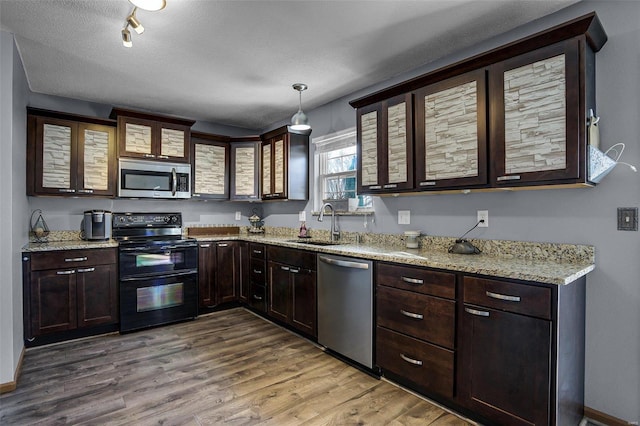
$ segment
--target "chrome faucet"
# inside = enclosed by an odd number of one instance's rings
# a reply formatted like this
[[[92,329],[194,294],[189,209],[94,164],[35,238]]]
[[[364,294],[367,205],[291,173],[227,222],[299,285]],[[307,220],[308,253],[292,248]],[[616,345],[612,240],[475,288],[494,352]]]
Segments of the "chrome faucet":
[[[335,216],[335,210],[333,206],[329,203],[324,203],[320,209],[320,213],[318,219],[319,222],[322,222],[324,218],[324,212],[326,207],[329,207],[331,211],[331,226],[330,233],[331,239],[330,237],[331,242],[339,240],[340,236],[340,232],[337,227]]]

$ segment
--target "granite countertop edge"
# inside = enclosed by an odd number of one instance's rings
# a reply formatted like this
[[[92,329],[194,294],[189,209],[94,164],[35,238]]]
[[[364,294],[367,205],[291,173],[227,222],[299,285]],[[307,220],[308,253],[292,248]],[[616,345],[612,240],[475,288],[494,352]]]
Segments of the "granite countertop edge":
[[[425,249],[411,249],[360,244],[340,244],[328,246],[318,246],[300,242],[295,242],[290,238],[268,236],[240,235],[203,235],[194,238],[200,242],[234,240],[263,243],[285,247],[308,250],[313,252],[355,257],[365,259],[391,262],[409,265],[427,267],[457,272],[466,272],[481,275],[560,285],[566,285],[584,276],[595,269],[595,263],[561,262],[499,257],[485,254],[471,255],[463,255]],[[23,247],[23,252],[42,252],[58,250],[91,249],[118,247],[118,243],[113,240],[91,242],[79,240],[42,243],[29,243]]]

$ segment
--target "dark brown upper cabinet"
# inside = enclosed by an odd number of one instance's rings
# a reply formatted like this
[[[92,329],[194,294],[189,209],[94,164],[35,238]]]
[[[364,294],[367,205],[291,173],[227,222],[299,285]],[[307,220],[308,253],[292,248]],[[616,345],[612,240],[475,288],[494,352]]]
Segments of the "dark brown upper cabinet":
[[[27,108],[27,195],[98,196],[114,197],[116,190],[115,122],[111,121],[32,108]]]
[[[359,194],[393,193],[413,188],[413,124],[412,97],[410,93],[393,97],[358,109],[357,114],[357,134],[358,158],[357,185]]]
[[[192,195],[195,199],[220,199],[224,200],[229,199],[229,137],[209,134],[192,132],[191,134]]]
[[[196,121],[144,113],[125,109],[113,108],[110,117],[117,120],[118,130],[118,157],[124,157],[143,158],[153,160],[190,163],[190,128]]]
[[[288,131],[288,126],[282,127],[261,135],[262,142],[261,149],[261,188],[263,200],[308,200],[309,168],[308,164],[309,140],[308,134],[302,134]]]
[[[483,186],[487,184],[487,132],[486,71],[481,69],[432,84],[415,92],[416,138],[415,136],[416,179],[415,188],[421,190],[438,190],[446,188]]]
[[[580,40],[572,39],[529,52],[496,64],[490,67],[489,78],[491,152],[491,181],[494,186],[513,186],[561,183],[586,183],[586,139],[585,135],[586,119],[586,96],[594,87],[585,80],[585,68],[594,66],[593,55],[580,55]]]
[[[365,193],[437,190],[536,187],[573,187],[594,185],[588,180],[587,121],[589,109],[597,114],[595,99],[595,54],[608,40],[597,14],[593,12],[567,22],[350,102],[357,111],[358,145],[359,153],[358,192]],[[409,103],[408,93],[414,94],[413,121],[415,125],[415,164],[407,154],[408,177],[415,167],[415,183],[385,187],[394,183],[384,175],[391,170],[389,157],[401,155],[388,144],[390,126],[385,112],[389,103],[405,97]],[[411,128],[411,116],[407,116],[407,129]]]
[[[260,150],[261,146],[260,137],[237,138],[231,138],[230,151],[230,157],[231,161],[230,168],[230,200],[239,201],[256,201],[260,199]]]

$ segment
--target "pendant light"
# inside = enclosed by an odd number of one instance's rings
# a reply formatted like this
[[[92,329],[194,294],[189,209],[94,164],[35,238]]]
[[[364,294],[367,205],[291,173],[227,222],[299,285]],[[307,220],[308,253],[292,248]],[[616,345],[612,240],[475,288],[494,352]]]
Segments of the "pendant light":
[[[302,111],[301,104],[301,95],[302,91],[306,90],[308,86],[302,83],[297,83],[292,85],[293,89],[299,92],[299,109],[297,113],[292,116],[290,129],[298,131],[302,131],[311,129],[307,115]]]
[[[166,6],[166,0],[129,0],[133,5],[141,9],[149,11],[158,11],[164,9]]]

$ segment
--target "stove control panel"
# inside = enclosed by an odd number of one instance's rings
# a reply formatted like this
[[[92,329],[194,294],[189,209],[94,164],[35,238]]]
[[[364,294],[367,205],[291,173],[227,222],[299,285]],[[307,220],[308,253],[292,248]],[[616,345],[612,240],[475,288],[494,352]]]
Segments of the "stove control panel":
[[[147,228],[164,227],[182,227],[182,217],[181,213],[113,213],[112,219],[114,228],[121,228],[125,227],[129,228],[134,227],[143,227]]]

